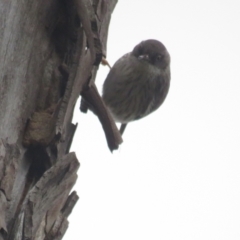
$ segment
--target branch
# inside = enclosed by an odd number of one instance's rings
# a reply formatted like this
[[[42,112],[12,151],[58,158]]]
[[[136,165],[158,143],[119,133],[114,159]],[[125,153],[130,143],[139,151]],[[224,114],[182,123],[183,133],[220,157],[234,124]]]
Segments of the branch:
[[[89,87],[83,90],[81,94],[86,101],[92,106],[101,123],[104,130],[108,145],[109,148],[111,152],[116,149],[118,149],[118,146],[122,143],[122,139],[120,134],[112,117],[99,94],[95,85],[93,82],[92,86]]]

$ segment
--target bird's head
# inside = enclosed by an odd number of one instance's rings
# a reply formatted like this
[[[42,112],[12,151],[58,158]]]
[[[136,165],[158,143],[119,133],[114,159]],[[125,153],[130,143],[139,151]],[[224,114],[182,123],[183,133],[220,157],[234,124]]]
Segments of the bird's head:
[[[167,50],[164,45],[160,42],[156,40],[151,39],[149,40],[143,41],[133,48],[135,49],[130,53],[141,61],[146,61],[155,66],[161,69],[164,69],[168,67],[170,63],[170,56]]]

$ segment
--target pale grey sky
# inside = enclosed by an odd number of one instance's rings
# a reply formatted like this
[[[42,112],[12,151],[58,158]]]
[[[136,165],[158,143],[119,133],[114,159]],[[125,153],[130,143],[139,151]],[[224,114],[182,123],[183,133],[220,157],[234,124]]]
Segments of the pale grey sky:
[[[74,121],[80,123],[71,148],[77,153],[81,165],[78,181],[75,186],[80,198],[70,218],[70,226],[64,238],[66,240],[91,240],[95,239],[114,240],[130,240],[134,239],[169,240],[177,239],[192,240],[240,240],[240,69],[240,2],[232,0],[227,1],[185,0],[153,0],[143,1],[123,0],[118,2],[114,11],[109,31],[107,60],[112,64],[125,53],[131,51],[140,41],[152,38],[162,41],[169,51],[172,59],[171,69],[172,75],[170,92],[165,102],[159,110],[144,119],[129,124],[123,137],[124,141],[119,150],[111,154],[108,149],[100,123],[92,113],[85,115],[76,110]],[[96,79],[100,92],[104,80],[109,70],[102,66]]]

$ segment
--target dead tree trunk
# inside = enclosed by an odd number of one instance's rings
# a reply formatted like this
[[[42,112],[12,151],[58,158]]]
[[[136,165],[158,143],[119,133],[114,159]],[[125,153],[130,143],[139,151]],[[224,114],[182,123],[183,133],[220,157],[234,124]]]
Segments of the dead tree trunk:
[[[12,0],[0,0],[0,122],[0,239],[17,240],[24,239],[33,240],[49,240],[62,239],[68,225],[67,219],[78,199],[76,192],[70,192],[77,178],[77,171],[79,163],[74,153],[68,153],[77,126],[71,123],[73,111],[77,99],[80,93],[93,105],[103,125],[110,149],[116,149],[121,140],[114,124],[99,96],[93,82],[100,62],[106,54],[106,44],[109,21],[117,0],[28,0],[24,1]]]

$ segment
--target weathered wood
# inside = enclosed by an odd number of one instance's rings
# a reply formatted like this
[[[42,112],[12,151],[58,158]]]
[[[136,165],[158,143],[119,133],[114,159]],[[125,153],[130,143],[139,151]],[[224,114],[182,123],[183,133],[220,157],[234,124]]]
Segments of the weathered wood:
[[[122,143],[122,139],[116,126],[115,123],[112,118],[110,113],[106,107],[103,101],[98,93],[97,89],[94,83],[92,83],[92,86],[86,89],[82,92],[82,95],[87,101],[91,106],[94,112],[98,117],[101,123],[104,130],[109,148],[112,151],[116,149],[118,149],[119,144]]]
[[[75,182],[77,177],[76,172],[79,166],[79,164],[74,153],[66,154],[63,159],[57,162],[54,166],[47,170],[36,184],[30,191],[26,200],[25,217],[25,223],[27,223],[24,227],[24,231],[25,237],[32,239],[37,231],[39,227],[43,227],[47,232],[49,232],[58,216],[61,212],[61,210],[67,199],[69,192],[73,186]],[[44,226],[39,225],[45,218]]]
[[[78,199],[76,192],[70,193],[72,188],[76,181],[79,164],[74,153],[69,153],[70,146],[77,126],[71,123],[73,112],[77,99],[84,89],[90,89],[95,78],[97,69],[102,57],[106,55],[106,44],[109,21],[117,0],[44,0],[40,1],[34,0],[19,1],[15,0],[0,0],[0,120],[0,239],[7,240],[33,239],[38,240],[61,240],[68,227],[67,219]],[[117,140],[113,148],[117,148],[121,141]],[[101,116],[106,109],[104,108],[97,114]],[[118,138],[118,130],[113,141]],[[114,123],[110,131],[114,131]],[[111,117],[107,123],[112,121]]]
[[[1,190],[0,193],[0,214],[1,212],[0,219],[0,231],[3,232],[7,233],[6,218],[5,213],[6,215],[7,200],[5,195]]]

